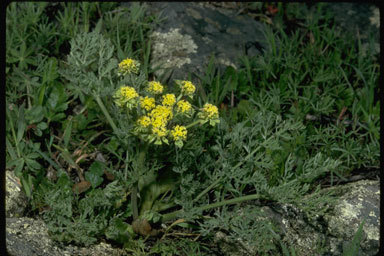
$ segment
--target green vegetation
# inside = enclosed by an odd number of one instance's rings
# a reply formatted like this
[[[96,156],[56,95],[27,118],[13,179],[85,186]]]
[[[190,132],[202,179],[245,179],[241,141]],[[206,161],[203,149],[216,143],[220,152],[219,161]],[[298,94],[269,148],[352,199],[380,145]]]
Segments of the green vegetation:
[[[220,122],[189,127],[187,140],[178,145],[150,142],[146,147],[147,157],[143,157],[141,142],[129,133],[133,125],[129,115],[122,113],[114,102],[114,94],[119,87],[129,84],[138,90],[157,78],[150,66],[151,41],[149,36],[160,17],[145,15],[145,4],[132,3],[129,8],[113,3],[41,3],[25,2],[7,5],[6,21],[6,168],[14,171],[30,201],[29,216],[42,216],[47,224],[51,235],[57,242],[89,245],[104,239],[125,248],[131,255],[214,255],[217,249],[213,242],[215,233],[220,231],[235,239],[240,238],[261,255],[295,255],[295,245],[282,243],[282,233],[274,222],[266,221],[262,206],[266,203],[289,203],[302,210],[308,218],[328,211],[336,199],[334,195],[321,192],[320,181],[329,177],[345,179],[354,171],[379,168],[379,102],[375,96],[378,92],[379,63],[372,47],[363,47],[361,40],[341,31],[332,25],[333,19],[319,4],[310,8],[303,4],[278,5],[278,9],[286,8],[286,16],[279,12],[273,19],[263,14],[258,16],[260,20],[269,23],[265,32],[269,47],[262,55],[251,58],[240,56],[241,67],[236,70],[230,66],[220,74],[212,57],[204,75],[197,76],[199,91],[190,101],[197,111],[209,101],[219,109]],[[118,64],[126,58],[136,59],[141,65],[138,75],[118,76]],[[360,238],[361,229],[345,253],[350,256]],[[296,20],[297,25],[289,29],[284,25],[287,18]],[[262,12],[266,6],[259,3],[247,7]]]

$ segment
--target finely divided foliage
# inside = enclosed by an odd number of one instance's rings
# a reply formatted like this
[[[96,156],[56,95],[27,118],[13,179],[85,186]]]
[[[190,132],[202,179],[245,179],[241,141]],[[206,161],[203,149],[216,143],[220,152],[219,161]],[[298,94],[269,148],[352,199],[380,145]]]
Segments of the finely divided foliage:
[[[119,7],[113,3],[11,3],[7,9],[6,88],[6,147],[7,169],[14,171],[31,203],[30,214],[40,214],[46,222],[51,236],[58,242],[89,245],[104,239],[119,244],[135,255],[218,255],[214,239],[223,234],[235,241],[245,250],[252,248],[259,255],[295,255],[295,245],[283,242],[285,234],[263,209],[265,205],[288,204],[303,212],[306,219],[314,219],[332,209],[337,197],[320,186],[322,179],[337,177],[344,180],[354,170],[379,169],[379,102],[374,98],[379,74],[379,66],[371,47],[363,47],[360,39],[354,44],[355,39],[331,26],[329,15],[324,14],[321,3],[308,10],[305,4],[286,4],[286,17],[279,10],[274,19],[262,15],[270,25],[265,32],[269,48],[255,58],[241,57],[238,69],[230,67],[223,72],[215,69],[215,60],[211,59],[204,75],[195,80],[161,81],[149,67],[151,48],[149,33],[159,19],[145,14],[145,4],[133,3],[130,8]],[[280,21],[293,16],[301,25],[288,33]],[[260,12],[269,4],[245,4],[250,10]],[[48,8],[57,8],[57,14],[51,17]]]

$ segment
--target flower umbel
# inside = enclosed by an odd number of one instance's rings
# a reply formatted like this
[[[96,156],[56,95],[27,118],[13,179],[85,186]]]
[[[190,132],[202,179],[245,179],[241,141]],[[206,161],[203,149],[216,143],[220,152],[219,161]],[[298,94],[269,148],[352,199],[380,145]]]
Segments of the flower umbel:
[[[155,99],[151,97],[145,96],[147,97],[140,97],[140,104],[141,108],[142,108],[148,111],[154,108],[155,106]]]
[[[208,103],[207,102],[198,114],[198,116],[203,122],[204,123],[208,121],[210,122],[210,125],[214,126],[215,124],[220,122],[219,118],[218,109],[217,107],[211,104]]]
[[[167,95],[163,95],[163,99],[162,104],[164,106],[172,107],[176,102],[176,98],[174,94],[165,94]]]
[[[171,134],[174,141],[183,140],[185,141],[187,137],[187,130],[185,126],[176,125],[171,131]]]
[[[148,127],[151,123],[151,119],[147,116],[144,116],[140,117],[137,121],[138,125],[145,128],[146,127]]]
[[[160,82],[154,81],[150,81],[148,84],[147,91],[153,94],[161,94],[163,91],[164,87]]]
[[[187,95],[189,96],[193,95],[194,91],[195,93],[196,87],[191,83],[193,82],[187,81],[181,81],[181,90],[183,95]]]
[[[162,125],[164,125],[165,126],[168,121],[173,118],[173,114],[171,109],[168,107],[160,105],[158,105],[149,113],[149,117],[150,117],[152,122],[152,126],[154,126],[158,127]]]
[[[138,61],[128,58],[119,63],[119,69],[118,73],[124,75],[131,73],[133,73],[137,74],[139,70],[140,64]]]
[[[188,102],[184,100],[179,100],[181,101],[177,102],[177,106],[176,110],[181,113],[186,114],[187,114],[191,113],[193,109],[192,108],[191,104]]]
[[[125,86],[121,86],[116,92],[114,96],[115,100],[115,102],[118,106],[122,107],[125,105],[129,108],[131,108],[135,103],[135,99],[139,96],[135,89],[133,87]]]

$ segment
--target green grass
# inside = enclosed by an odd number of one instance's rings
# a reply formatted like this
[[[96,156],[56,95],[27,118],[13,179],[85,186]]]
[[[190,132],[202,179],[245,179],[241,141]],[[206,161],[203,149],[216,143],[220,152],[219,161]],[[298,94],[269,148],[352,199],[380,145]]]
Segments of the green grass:
[[[128,57],[139,60],[142,65],[141,84],[155,76],[149,66],[151,43],[149,35],[161,18],[145,15],[145,5],[133,4],[127,9],[115,3],[26,3],[9,4],[6,13],[6,155],[7,169],[13,170],[19,178],[30,201],[28,212],[30,216],[41,216],[46,222],[53,238],[58,242],[88,245],[104,239],[123,247],[134,255],[216,255],[218,250],[213,242],[215,232],[222,231],[232,239],[240,238],[258,248],[259,255],[295,255],[295,245],[282,243],[282,231],[273,223],[254,220],[265,218],[259,206],[240,205],[250,199],[292,204],[303,210],[308,217],[324,213],[336,201],[334,196],[319,192],[317,184],[323,179],[336,176],[346,180],[352,172],[379,169],[379,102],[375,96],[378,92],[379,65],[375,53],[369,51],[364,53],[361,39],[341,31],[333,25],[333,17],[318,4],[310,9],[305,4],[291,3],[278,5],[279,9],[286,8],[286,16],[279,11],[265,32],[268,48],[262,55],[253,58],[239,56],[240,68],[236,70],[230,67],[220,73],[213,57],[207,66],[205,74],[189,74],[198,76],[199,95],[193,99],[198,106],[209,101],[219,107],[221,123],[214,129],[193,129],[182,150],[150,147],[151,158],[147,164],[148,173],[158,172],[158,177],[153,176],[153,184],[143,188],[145,197],[157,196],[155,202],[147,216],[153,227],[158,228],[165,223],[167,232],[157,237],[141,237],[134,234],[131,227],[132,213],[130,198],[134,176],[131,167],[137,163],[134,150],[127,152],[114,134],[122,131],[110,126],[111,120],[124,121],[123,117],[117,117],[110,96],[114,87],[97,87],[99,97],[93,97],[94,92],[79,90],[71,76],[79,71],[68,56],[76,43],[73,38],[82,43],[84,33],[95,31],[101,35],[91,49],[104,58],[102,64],[86,67],[97,74],[101,85],[109,83],[108,77],[113,70],[113,58],[119,61]],[[93,186],[85,192],[75,196],[71,188],[81,180],[82,173]],[[259,19],[265,20],[266,5],[250,4],[247,8],[260,12]],[[115,176],[113,181],[107,179],[104,170]],[[239,210],[245,211],[243,217],[233,214]],[[136,141],[127,137],[127,145]],[[308,194],[313,200],[303,200]]]

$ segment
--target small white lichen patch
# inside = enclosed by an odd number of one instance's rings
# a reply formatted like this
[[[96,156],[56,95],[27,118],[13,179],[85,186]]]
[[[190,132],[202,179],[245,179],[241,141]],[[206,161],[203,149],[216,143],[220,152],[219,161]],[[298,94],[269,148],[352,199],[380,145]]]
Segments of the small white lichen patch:
[[[380,28],[380,12],[379,8],[375,7],[371,7],[371,9],[373,13],[373,15],[369,18],[370,20],[371,25],[375,25],[378,28]]]
[[[347,202],[343,202],[343,203],[340,207],[340,211],[343,218],[351,220],[351,219],[358,218],[358,217],[360,211],[358,210],[364,207],[361,204],[353,205]]]
[[[180,29],[178,28],[176,29],[172,29],[167,33],[155,32],[151,34],[151,38],[153,43],[152,48],[152,68],[158,67],[162,69],[175,68],[179,68],[186,64],[191,64],[190,54],[197,52],[197,46],[190,35],[184,35],[180,33]],[[160,69],[159,72],[155,73],[159,76],[165,71]]]

